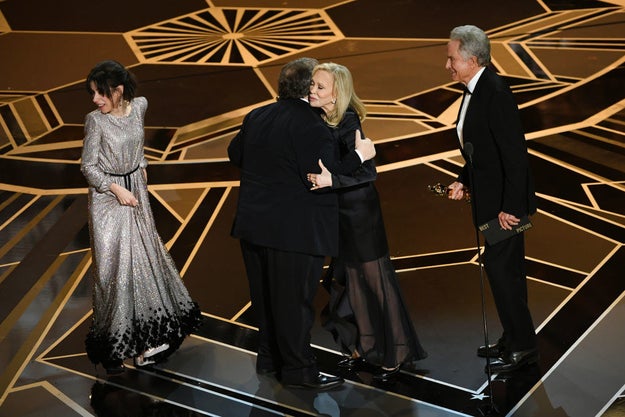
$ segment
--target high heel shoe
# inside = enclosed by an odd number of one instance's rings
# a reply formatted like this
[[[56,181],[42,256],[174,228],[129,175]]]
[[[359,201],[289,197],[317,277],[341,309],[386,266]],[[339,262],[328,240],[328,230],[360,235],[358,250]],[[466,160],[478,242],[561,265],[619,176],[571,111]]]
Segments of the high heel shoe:
[[[153,356],[164,351],[165,351],[170,348],[169,344],[166,343],[161,345],[154,348],[147,349],[143,354],[143,357],[146,358]]]
[[[401,364],[400,364],[393,368],[386,368],[382,367],[371,377],[375,380],[381,382],[387,382],[394,378],[400,372],[401,368]]]
[[[337,362],[337,367],[349,370],[353,370],[357,368],[363,364],[364,362],[364,358],[359,356],[360,357],[355,357],[349,356],[351,357],[346,357]]]
[[[146,367],[150,365],[152,365],[156,363],[155,361],[145,357],[145,353],[144,355],[140,356],[134,358],[133,362],[135,367],[140,368]]]

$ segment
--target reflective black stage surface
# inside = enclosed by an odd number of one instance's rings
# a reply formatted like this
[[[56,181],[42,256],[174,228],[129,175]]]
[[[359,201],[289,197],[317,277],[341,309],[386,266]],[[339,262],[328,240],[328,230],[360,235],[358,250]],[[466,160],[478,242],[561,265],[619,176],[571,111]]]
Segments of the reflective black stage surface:
[[[624,414],[625,229],[625,7],[624,1],[544,0],[493,1],[259,0],[113,1],[106,3],[77,1],[0,0],[0,383],[0,417],[143,416],[524,416],[619,416]],[[321,393],[284,388],[273,379],[254,373],[256,334],[238,242],[228,237],[238,190],[238,172],[227,161],[226,148],[248,110],[274,100],[278,71],[283,63],[301,55],[342,63],[352,70],[358,92],[370,112],[363,129],[376,141],[379,189],[393,258],[412,317],[429,358],[403,370],[394,384],[373,383],[370,370],[341,374],[348,381],[337,390]],[[113,57],[133,69],[149,102],[146,124],[146,153],[149,159],[150,188],[157,224],[194,298],[200,303],[206,322],[167,362],[148,370],[130,368],[123,376],[108,377],[86,359],[83,343],[91,312],[90,258],[86,219],[86,188],[79,167],[84,115],[93,108],[82,82],[94,62]],[[490,385],[475,350],[484,340],[475,238],[468,206],[434,196],[426,186],[451,182],[461,165],[453,125],[460,102],[460,91],[444,69],[447,38],[451,27],[469,23],[483,27],[492,39],[494,67],[509,81],[521,108],[539,200],[539,210],[526,237],[530,307],[537,327],[541,359],[538,364],[508,376],[494,375]],[[317,324],[312,338],[323,373],[337,374],[340,355],[330,335]],[[486,311],[490,340],[499,336],[500,329],[489,292]],[[328,297],[320,288],[316,302],[319,311]]]

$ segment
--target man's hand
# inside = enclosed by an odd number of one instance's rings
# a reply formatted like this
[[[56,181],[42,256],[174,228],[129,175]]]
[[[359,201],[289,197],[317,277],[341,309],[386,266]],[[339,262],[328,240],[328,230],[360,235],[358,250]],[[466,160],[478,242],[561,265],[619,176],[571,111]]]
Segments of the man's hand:
[[[500,227],[505,230],[510,230],[515,226],[519,224],[520,220],[520,219],[513,215],[504,212],[500,212],[498,216]]]
[[[459,200],[463,199],[464,195],[464,186],[461,182],[456,181],[454,182],[448,186],[449,193],[448,194],[448,198],[454,200]]]
[[[361,139],[361,135],[359,130],[355,130],[355,148],[360,154],[363,160],[364,161],[369,160],[374,158],[376,154],[375,147],[372,141],[367,138]]]

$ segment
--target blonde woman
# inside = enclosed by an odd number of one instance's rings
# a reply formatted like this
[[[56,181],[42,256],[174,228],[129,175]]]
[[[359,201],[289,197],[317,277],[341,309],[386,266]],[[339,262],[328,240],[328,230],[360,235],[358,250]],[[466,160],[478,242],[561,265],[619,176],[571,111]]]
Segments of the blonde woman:
[[[374,184],[376,173],[374,162],[370,160],[349,175],[330,174],[339,171],[338,167],[329,166],[319,174],[311,174],[309,178],[316,189],[329,185],[337,192],[339,201],[339,256],[333,259],[326,282],[330,291],[330,302],[324,310],[324,327],[330,331],[347,356],[338,363],[340,367],[354,369],[366,361],[380,367],[373,377],[379,381],[387,381],[397,374],[404,363],[425,358],[427,354],[421,346],[406,308],[390,257],[384,224],[377,191]],[[315,67],[309,97],[310,106],[322,110],[321,115],[331,131],[341,157],[354,150],[358,131],[363,138],[361,123],[366,114],[365,107],[355,93],[350,72],[346,67],[335,63],[324,63]]]

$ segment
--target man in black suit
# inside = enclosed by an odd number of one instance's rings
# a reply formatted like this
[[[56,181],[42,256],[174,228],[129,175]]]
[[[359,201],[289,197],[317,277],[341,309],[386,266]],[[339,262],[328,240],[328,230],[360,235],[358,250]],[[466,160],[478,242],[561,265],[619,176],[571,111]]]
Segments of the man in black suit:
[[[344,381],[339,377],[320,375],[310,343],[310,335],[315,315],[313,301],[322,273],[325,256],[335,256],[338,252],[338,206],[336,194],[327,191],[313,192],[306,173],[318,171],[318,160],[334,162],[337,155],[330,132],[319,115],[314,112],[305,99],[308,95],[313,68],[317,61],[309,58],[301,58],[286,64],[281,71],[278,84],[279,98],[276,102],[254,110],[245,117],[241,130],[228,146],[229,159],[241,169],[239,200],[231,236],[239,238],[249,283],[252,305],[259,325],[259,344],[256,368],[259,374],[279,374],[282,383],[289,386],[323,389],[335,387]],[[355,170],[365,160],[375,157],[375,148],[369,139],[358,141],[357,149],[340,163],[348,170]]]
[[[479,226],[496,217],[502,229],[509,230],[518,225],[521,217],[535,213],[536,205],[533,182],[529,168],[526,143],[517,105],[509,87],[503,79],[488,67],[490,60],[490,43],[486,34],[480,29],[471,25],[457,27],[452,30],[447,47],[446,69],[450,71],[453,80],[462,83],[466,88],[457,123],[457,131],[461,150],[466,163],[456,181],[449,186],[450,191],[449,198],[458,200],[463,198],[465,184],[471,190],[474,223]],[[495,345],[478,347],[478,356],[496,357],[491,364],[492,372],[510,372],[538,360],[535,330],[527,302],[527,288],[525,266],[524,234],[520,233],[501,242],[491,245],[485,242],[484,264],[504,333]]]

